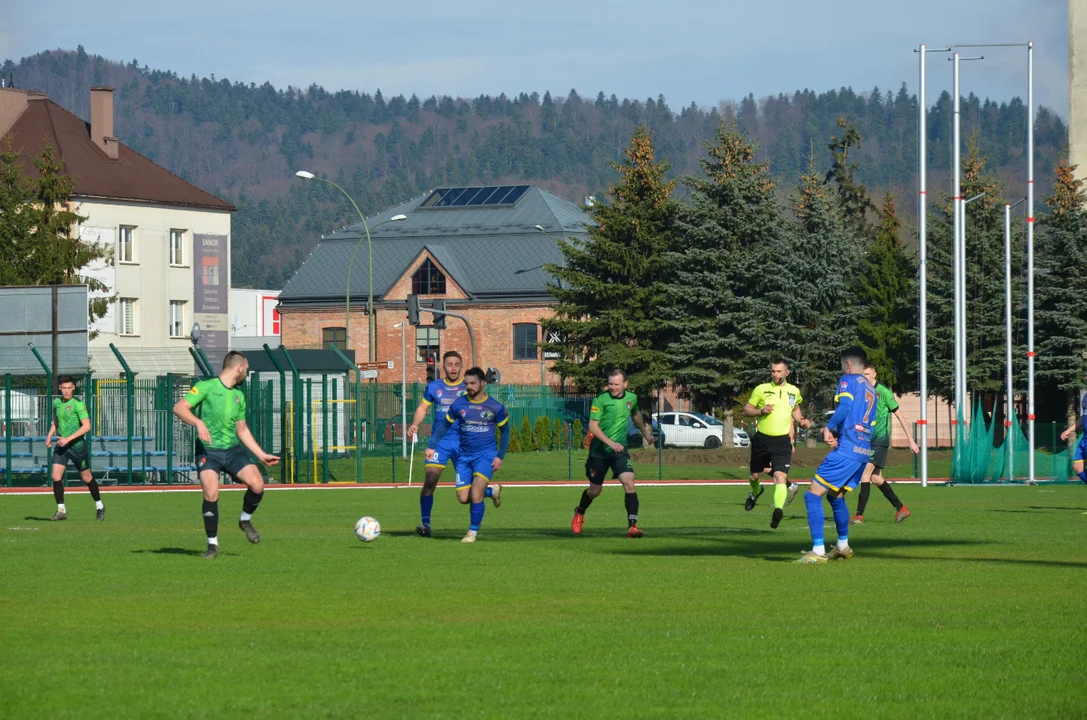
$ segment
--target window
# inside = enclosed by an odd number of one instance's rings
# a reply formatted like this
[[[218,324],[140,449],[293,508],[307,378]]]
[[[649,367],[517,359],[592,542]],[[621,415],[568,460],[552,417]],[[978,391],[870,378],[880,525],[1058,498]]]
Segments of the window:
[[[121,298],[119,301],[119,334],[124,335],[135,335],[137,331],[136,320],[136,299],[130,298]]]
[[[672,414],[667,414],[659,416],[659,423],[662,425],[675,425],[675,416]]]
[[[438,328],[422,326],[416,326],[416,362],[424,362],[429,354],[437,355],[440,353],[440,331]]]
[[[185,235],[186,231],[181,229],[170,229],[170,264],[173,266],[185,266],[184,257]]]
[[[134,243],[136,227],[130,226],[119,226],[119,233],[118,261],[122,263],[135,263]]]
[[[514,360],[533,360],[537,359],[538,325],[531,323],[520,323],[513,325],[514,335]]]
[[[170,337],[176,338],[185,337],[185,301],[170,301],[169,327]]]
[[[446,279],[433,262],[428,258],[412,277],[412,294],[425,295],[444,294],[446,290]]]
[[[327,350],[331,349],[331,344],[335,343],[337,348],[341,349],[346,349],[346,329],[342,327],[331,327],[322,329],[322,338],[323,348]]]
[[[272,335],[279,336],[281,333],[281,317],[278,309],[272,309]]]

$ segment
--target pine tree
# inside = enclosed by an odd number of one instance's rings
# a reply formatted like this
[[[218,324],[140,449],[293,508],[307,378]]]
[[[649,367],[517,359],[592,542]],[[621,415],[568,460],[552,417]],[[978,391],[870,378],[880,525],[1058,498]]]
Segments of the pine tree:
[[[551,422],[544,416],[539,416],[535,424],[534,435],[535,444],[537,449],[543,451],[547,451],[551,449],[552,441]]]
[[[518,428],[513,426],[513,423],[507,423],[510,427],[510,439],[508,447],[508,452],[522,452],[522,448],[519,436],[520,434]]]
[[[584,437],[584,428],[580,418],[574,420],[571,432],[571,447],[576,449],[581,447]]]
[[[834,187],[841,204],[841,210],[845,223],[854,234],[867,240],[874,238],[874,229],[868,218],[868,212],[876,210],[866,187],[857,180],[859,164],[850,160],[850,149],[861,149],[862,136],[853,123],[838,117],[837,126],[844,131],[840,137],[832,136],[828,148],[831,152],[832,164],[825,176],[825,181]]]
[[[542,321],[547,334],[557,333],[564,338],[563,344],[543,345],[543,350],[562,352],[565,356],[554,363],[554,371],[573,380],[579,389],[597,389],[610,370],[621,367],[629,374],[630,389],[645,401],[672,377],[667,351],[669,332],[659,313],[663,303],[662,278],[668,273],[664,258],[675,242],[675,216],[679,204],[671,198],[675,182],[665,182],[668,164],[656,161],[651,135],[643,125],[634,132],[623,163],[614,165],[621,178],[609,191],[608,202],[599,202],[587,210],[595,223],[589,230],[590,237],[585,243],[561,242],[565,265],[545,268],[561,282],[548,287],[556,301],[554,317]]]
[[[1083,290],[1087,285],[1087,198],[1083,181],[1075,177],[1076,166],[1070,165],[1065,157],[1055,169],[1056,177],[1052,193],[1045,201],[1052,214],[1043,218],[1036,239],[1036,325],[1037,351],[1036,374],[1040,384],[1048,385],[1066,393],[1066,408],[1069,418],[1075,415],[1076,392],[1082,387],[1087,367],[1087,295]]]
[[[5,258],[0,264],[0,285],[14,285],[25,284],[27,258],[23,249],[33,231],[34,221],[29,203],[34,191],[25,176],[17,154],[12,147],[12,139],[9,135],[0,147],[0,257]]]
[[[749,298],[757,294],[761,280],[757,261],[765,254],[761,249],[781,243],[784,225],[767,163],[756,162],[757,147],[732,124],[720,123],[713,141],[706,143],[707,156],[701,163],[702,175],[684,180],[692,194],[678,215],[677,228],[683,239],[681,247],[669,255],[668,264],[675,269],[673,280],[667,287],[667,301],[662,311],[676,337],[669,350],[678,383],[690,393],[697,407],[719,406],[728,408],[753,365],[770,358],[753,351],[752,341],[759,336],[759,328],[752,325],[748,314]],[[725,410],[725,443],[732,443],[732,413]]]
[[[896,215],[894,197],[887,193],[880,211],[880,226],[864,257],[861,289],[866,310],[858,322],[861,345],[868,351],[869,359],[876,365],[882,383],[900,390],[912,389],[916,382],[917,354],[916,350],[917,288],[915,263],[900,241],[900,222]]]
[[[533,434],[533,430],[527,415],[523,419],[520,430],[519,437],[522,452],[530,452],[536,450]]]
[[[566,448],[565,427],[564,423],[558,418],[554,418],[552,428],[553,448],[562,450]]]

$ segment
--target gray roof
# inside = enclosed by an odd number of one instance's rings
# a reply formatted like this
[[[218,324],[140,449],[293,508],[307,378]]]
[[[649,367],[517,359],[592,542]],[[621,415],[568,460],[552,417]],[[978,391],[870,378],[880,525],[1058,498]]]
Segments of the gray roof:
[[[558,245],[534,227],[540,224],[549,235],[585,238],[592,219],[574,203],[536,187],[530,187],[513,206],[485,207],[419,207],[431,193],[427,193],[367,219],[373,248],[374,299],[377,303],[425,251],[429,251],[451,279],[473,299],[499,301],[547,296],[546,283],[552,278],[537,266],[562,263]],[[280,294],[279,299],[285,307],[318,306],[343,303],[347,287],[347,268],[356,245],[366,239],[361,222],[324,237]],[[368,288],[367,247],[359,246],[351,273],[351,302],[365,302]],[[391,223],[388,219],[401,213],[408,219]]]

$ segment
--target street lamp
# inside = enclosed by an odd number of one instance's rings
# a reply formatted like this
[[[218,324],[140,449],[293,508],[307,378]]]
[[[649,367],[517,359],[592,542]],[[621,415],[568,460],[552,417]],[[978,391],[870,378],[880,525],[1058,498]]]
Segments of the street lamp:
[[[309,171],[300,170],[295,173],[296,177],[307,180],[318,180],[339,189],[349,200],[362,220],[365,232],[365,238],[368,244],[369,264],[369,280],[367,309],[368,317],[368,328],[369,362],[376,362],[376,327],[373,310],[373,278],[372,241],[370,235],[370,229],[365,216],[348,192],[339,185],[327,179],[318,177]],[[345,305],[345,345],[350,346],[349,334],[350,318],[350,280],[354,257],[362,241],[361,237],[353,250],[348,266]],[[375,225],[375,228],[385,223],[402,221],[407,219],[406,215],[398,214]]]
[[[407,430],[406,413],[407,400],[406,391],[406,335],[407,319],[401,322],[393,325],[393,328],[402,328],[402,353],[401,357],[402,375],[402,390],[401,394],[402,418],[402,459],[407,459],[406,428]]]

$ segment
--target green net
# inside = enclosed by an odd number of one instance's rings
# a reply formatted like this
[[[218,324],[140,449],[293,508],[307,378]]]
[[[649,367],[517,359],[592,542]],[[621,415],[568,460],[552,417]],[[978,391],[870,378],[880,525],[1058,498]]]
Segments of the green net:
[[[1014,411],[998,443],[996,435],[996,424],[977,402],[974,408],[972,422],[965,424],[963,414],[958,414],[951,477],[955,483],[972,484],[1026,482],[1029,475],[1030,452],[1027,439]],[[1053,423],[1035,423],[1035,479],[1040,482],[1068,482],[1071,476],[1070,455],[1066,444],[1059,440],[1058,426]]]

